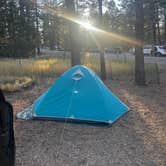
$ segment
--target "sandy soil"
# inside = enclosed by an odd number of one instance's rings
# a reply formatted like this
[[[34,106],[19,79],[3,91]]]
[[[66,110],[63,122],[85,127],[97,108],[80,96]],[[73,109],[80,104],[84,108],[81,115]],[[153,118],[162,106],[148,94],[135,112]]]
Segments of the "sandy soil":
[[[15,119],[14,123],[16,144],[16,166],[111,166],[166,166],[166,100],[166,80],[162,75],[161,85],[150,85],[142,87],[135,86],[131,81],[117,81],[115,80],[106,82],[107,86],[124,102],[131,108],[131,111],[126,114],[110,127],[106,126],[95,126],[83,124],[77,124],[42,121],[24,121]],[[35,86],[31,89],[27,89],[24,91],[11,94],[6,94],[8,100],[14,105],[14,113],[18,112],[33,102],[47,87],[45,81],[43,84]]]

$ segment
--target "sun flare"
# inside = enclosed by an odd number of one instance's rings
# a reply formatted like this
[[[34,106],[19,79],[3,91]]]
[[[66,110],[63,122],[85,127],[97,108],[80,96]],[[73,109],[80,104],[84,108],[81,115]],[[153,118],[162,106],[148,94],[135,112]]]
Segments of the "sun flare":
[[[79,22],[80,25],[84,28],[90,31],[97,31],[97,27],[96,29],[91,23],[87,22]]]
[[[96,31],[101,34],[107,36],[111,37],[113,39],[130,43],[134,45],[137,45],[142,46],[142,42],[136,40],[132,38],[117,34],[117,33],[112,32],[108,32],[102,29],[98,28],[94,26],[90,23],[85,21],[80,21],[80,19],[74,15],[68,15],[70,14],[64,11],[64,13],[61,13],[59,16],[65,19],[73,22],[78,24],[82,27],[90,31]],[[57,10],[54,9],[56,8],[53,8],[47,5],[44,6],[44,7],[46,11],[51,13],[57,15],[59,14]]]

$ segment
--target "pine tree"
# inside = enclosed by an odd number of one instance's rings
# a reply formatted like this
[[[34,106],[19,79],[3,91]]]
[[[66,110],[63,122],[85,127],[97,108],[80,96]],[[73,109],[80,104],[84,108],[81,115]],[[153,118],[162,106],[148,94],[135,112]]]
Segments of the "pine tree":
[[[80,56],[80,47],[78,35],[78,26],[77,24],[72,22],[68,22],[69,26],[70,40],[71,58],[71,62],[72,66],[77,65],[79,65],[81,63]],[[70,15],[73,16],[76,14],[75,11],[75,5],[74,0],[66,0],[65,3],[67,8]]]
[[[106,72],[105,63],[104,50],[104,46],[103,48],[102,43],[100,43],[100,62],[101,74],[101,78],[102,80],[106,80]],[[99,19],[100,27],[102,28],[103,23],[103,19],[102,6],[102,0],[98,0],[99,6]]]
[[[23,56],[31,56],[35,55],[36,41],[36,31],[35,27],[36,17],[35,18],[36,13],[35,9],[35,5],[32,1],[26,0],[19,0],[19,11],[18,26],[18,33],[19,35],[17,37],[17,55],[22,57]]]
[[[0,56],[3,56],[7,55],[7,51],[6,51],[8,44],[9,40],[8,42],[7,33],[7,32],[6,28],[7,30],[6,24],[7,26],[7,2],[6,0],[2,0],[0,4]]]
[[[138,45],[136,46],[135,59],[135,82],[139,85],[145,85],[145,78],[144,61],[143,49],[144,33],[144,22],[143,5],[143,0],[135,0],[135,4],[136,20],[136,26],[135,28],[136,38],[140,43],[139,47]]]

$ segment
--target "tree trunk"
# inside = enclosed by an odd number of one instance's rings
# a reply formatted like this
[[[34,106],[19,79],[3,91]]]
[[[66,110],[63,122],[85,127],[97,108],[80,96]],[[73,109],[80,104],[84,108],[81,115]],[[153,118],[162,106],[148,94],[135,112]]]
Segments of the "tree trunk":
[[[164,43],[166,43],[166,10],[165,8],[164,21]]]
[[[161,37],[160,28],[159,21],[157,21],[157,26],[158,38],[158,44],[161,45]]]
[[[20,10],[19,8],[20,12],[20,15],[23,16],[24,16],[25,12],[24,11],[24,4],[23,0],[19,0],[19,6]]]
[[[152,8],[151,13],[152,11],[151,16],[152,22],[152,26],[153,40],[153,45],[156,45],[157,44],[156,37],[156,14],[155,16],[156,11],[155,4],[154,0],[152,0],[151,4],[150,2],[150,7]]]
[[[78,36],[78,25],[76,23],[70,22],[69,23],[69,28],[70,36],[70,40],[71,56],[71,64],[72,66],[76,65],[80,65],[81,64],[80,55],[80,47],[79,40],[80,40]],[[65,0],[66,6],[68,10],[69,14],[71,14],[71,16],[74,16],[75,14],[75,5],[74,0]]]
[[[156,45],[157,41],[156,43],[156,25],[153,21],[152,25],[153,23],[152,27],[153,35],[153,45]]]
[[[143,48],[144,32],[144,22],[143,5],[143,0],[135,0],[135,4],[136,18],[136,28],[135,26],[136,34],[136,38],[139,42],[140,40],[141,45],[137,45],[136,47],[135,58],[135,80],[136,84],[141,85],[145,85],[145,78],[144,61]]]
[[[9,6],[8,21],[7,26],[9,38],[11,39],[10,46],[10,48],[11,56],[15,58],[15,41],[16,43],[15,38],[15,30],[16,32],[15,27],[15,18],[13,17],[15,17],[14,13],[15,15],[14,11],[15,13],[14,9],[15,5],[14,7],[14,1],[12,1],[14,0],[10,1],[8,5],[9,5]]]
[[[159,5],[160,4],[156,3],[156,17],[157,27],[157,31],[158,35],[157,33],[158,37],[158,44],[161,45],[161,36],[160,29],[159,20],[160,22],[159,17]]]
[[[37,0],[35,0],[35,9],[36,23],[36,29],[37,41],[36,45],[37,51],[38,56],[40,53],[40,45],[39,32],[39,15],[38,11]]]
[[[104,53],[104,49],[102,45],[102,43],[100,43],[100,68],[101,72],[100,70],[101,75],[101,79],[104,80],[106,80],[106,73],[105,62]],[[101,27],[103,26],[102,11],[102,0],[98,0],[99,6],[99,23]]]

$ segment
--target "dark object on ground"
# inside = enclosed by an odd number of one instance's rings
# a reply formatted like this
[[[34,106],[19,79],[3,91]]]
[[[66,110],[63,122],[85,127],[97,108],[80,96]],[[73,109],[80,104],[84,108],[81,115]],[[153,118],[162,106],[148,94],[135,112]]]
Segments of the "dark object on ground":
[[[13,122],[13,109],[11,104],[5,101],[5,98],[1,90],[0,91],[0,165],[3,166],[14,166],[15,164],[15,143],[14,139]]]

